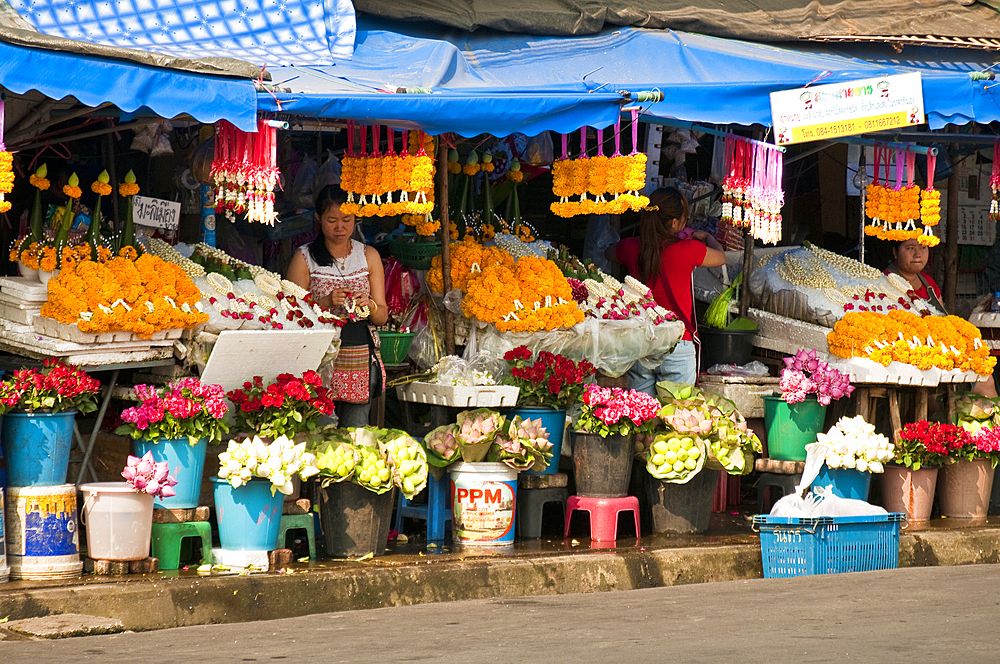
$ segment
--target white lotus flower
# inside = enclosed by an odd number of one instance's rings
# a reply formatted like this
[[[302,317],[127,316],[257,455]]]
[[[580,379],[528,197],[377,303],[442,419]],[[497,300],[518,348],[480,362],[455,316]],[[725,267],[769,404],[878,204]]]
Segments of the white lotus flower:
[[[869,469],[869,465],[867,461],[863,458],[858,458],[856,462],[856,469],[861,472],[867,472]]]
[[[869,465],[870,472],[875,473],[884,473],[884,468],[881,462],[874,462]]]
[[[854,469],[856,466],[856,456],[845,456],[843,460],[843,467],[845,468]]]

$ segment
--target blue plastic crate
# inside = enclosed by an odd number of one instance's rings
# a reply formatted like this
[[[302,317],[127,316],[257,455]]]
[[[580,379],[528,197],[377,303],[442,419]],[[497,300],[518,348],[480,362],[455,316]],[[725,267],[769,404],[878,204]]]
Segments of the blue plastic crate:
[[[900,524],[907,517],[899,512],[876,516],[803,518],[772,517],[768,515],[758,515],[753,518],[754,525],[760,532],[764,578],[782,578],[818,574],[894,569],[898,566]]]

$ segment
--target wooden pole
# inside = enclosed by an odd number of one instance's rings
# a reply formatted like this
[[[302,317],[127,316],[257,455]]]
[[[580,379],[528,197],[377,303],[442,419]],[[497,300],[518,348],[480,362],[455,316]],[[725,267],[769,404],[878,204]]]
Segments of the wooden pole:
[[[440,229],[442,248],[442,268],[443,290],[446,295],[452,288],[450,270],[450,230],[448,172],[447,168],[448,152],[448,147],[444,140],[439,141],[437,172],[438,181],[436,194],[435,198],[438,204],[441,225]],[[452,312],[445,307],[444,316],[444,326],[445,348],[448,355],[455,355],[455,337],[454,316]]]
[[[744,228],[743,233],[744,246],[743,265],[743,279],[740,289],[739,317],[743,318],[747,316],[747,311],[749,306],[750,294],[749,284],[751,273],[753,267],[754,247],[754,239],[748,229]]]
[[[954,158],[958,148],[957,144],[952,144],[950,149],[952,157],[952,170],[947,182],[947,220],[946,235],[944,239],[945,249],[945,266],[943,296],[944,305],[949,312],[955,311],[958,270],[957,266],[958,260],[958,206],[959,192],[958,165]]]

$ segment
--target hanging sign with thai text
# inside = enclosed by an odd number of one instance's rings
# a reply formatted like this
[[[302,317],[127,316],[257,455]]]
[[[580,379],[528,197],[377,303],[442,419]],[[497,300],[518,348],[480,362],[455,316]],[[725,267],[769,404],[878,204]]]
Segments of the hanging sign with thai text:
[[[773,92],[770,96],[775,142],[779,145],[820,140],[920,125],[925,122],[921,76],[918,72]]]

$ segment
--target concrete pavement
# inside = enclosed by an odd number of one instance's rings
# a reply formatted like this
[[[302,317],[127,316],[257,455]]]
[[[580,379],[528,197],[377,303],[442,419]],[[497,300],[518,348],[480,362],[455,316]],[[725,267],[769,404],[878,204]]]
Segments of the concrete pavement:
[[[113,577],[94,577],[62,582],[12,582],[0,585],[0,617],[12,620],[72,612],[120,621],[125,630],[151,630],[194,625],[279,619],[320,613],[465,600],[574,594],[753,579],[762,577],[759,542],[754,534],[740,533],[722,536],[698,537],[660,536],[620,542],[615,549],[590,549],[588,540],[551,541],[524,545],[511,554],[452,552],[440,555],[394,554],[363,562],[321,562],[283,574],[199,577],[192,574]],[[900,567],[949,566],[1000,562],[1000,523],[965,530],[941,527],[901,535]]]
[[[997,661],[1000,565],[915,568],[862,573],[765,580],[760,579],[638,590],[631,592],[490,599],[324,614],[249,624],[216,625],[37,642],[0,642],[0,661],[131,663],[135,661],[256,662],[281,660],[365,663],[431,661],[458,663],[546,661],[551,662],[829,662],[838,661],[883,662],[912,661],[977,663]]]

